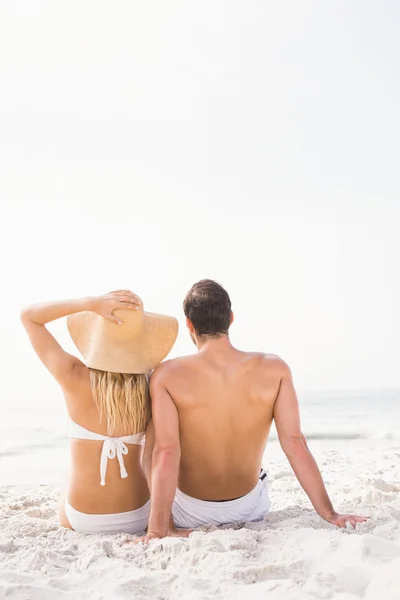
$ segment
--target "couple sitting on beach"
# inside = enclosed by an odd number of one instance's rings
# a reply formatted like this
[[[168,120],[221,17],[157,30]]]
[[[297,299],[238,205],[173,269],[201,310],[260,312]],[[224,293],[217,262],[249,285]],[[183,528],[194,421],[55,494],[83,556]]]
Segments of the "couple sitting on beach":
[[[278,357],[257,352],[243,352],[233,347],[229,339],[229,328],[233,320],[229,295],[218,283],[205,279],[192,286],[184,301],[184,310],[190,335],[198,350],[196,354],[162,362],[176,341],[178,326],[176,318],[145,312],[141,299],[129,291],[118,291],[96,298],[55,302],[30,307],[20,314],[35,352],[63,389],[69,418],[69,435],[71,439],[71,468],[65,497],[61,503],[60,520],[62,525],[84,533],[137,533],[148,531],[143,541],[172,535],[186,536],[191,529],[204,525],[263,520],[269,511],[268,478],[261,464],[272,421],[276,424],[279,440],[299,481],[319,515],[327,521],[341,527],[366,520],[362,517],[336,514],[327,493],[320,472],[301,432],[297,398],[288,366]],[[45,325],[66,315],[71,338],[84,358],[85,364],[62,349]]]

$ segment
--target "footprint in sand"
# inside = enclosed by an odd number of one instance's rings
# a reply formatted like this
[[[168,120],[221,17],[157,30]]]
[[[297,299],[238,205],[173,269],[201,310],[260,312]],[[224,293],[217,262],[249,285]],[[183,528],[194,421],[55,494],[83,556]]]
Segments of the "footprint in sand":
[[[368,482],[373,485],[375,489],[385,493],[396,492],[400,491],[400,487],[394,484],[390,484],[385,481],[382,479],[375,479]]]
[[[268,564],[266,565],[254,566],[239,570],[233,573],[232,575],[234,579],[239,580],[245,584],[252,584],[264,581],[289,579],[290,575],[286,567],[278,564]]]
[[[57,514],[56,513],[54,509],[44,508],[46,509],[36,508],[32,508],[30,509],[25,511],[25,514],[30,517],[44,519],[48,519],[53,517]]]

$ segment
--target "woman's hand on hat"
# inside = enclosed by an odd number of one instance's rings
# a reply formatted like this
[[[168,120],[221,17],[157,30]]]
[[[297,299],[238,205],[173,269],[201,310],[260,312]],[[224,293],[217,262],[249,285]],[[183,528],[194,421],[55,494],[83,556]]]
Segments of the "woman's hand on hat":
[[[113,314],[113,310],[120,309],[137,310],[141,303],[140,298],[135,294],[129,290],[117,290],[91,299],[90,304],[90,310],[94,312],[113,323],[122,324],[122,322]]]

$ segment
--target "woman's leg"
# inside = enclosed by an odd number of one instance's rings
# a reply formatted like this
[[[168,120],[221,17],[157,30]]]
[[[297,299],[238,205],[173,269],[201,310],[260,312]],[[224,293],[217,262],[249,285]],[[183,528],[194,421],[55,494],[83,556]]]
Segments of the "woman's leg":
[[[61,495],[59,507],[59,519],[60,525],[64,527],[69,529],[73,529],[67,518],[65,510],[65,502],[67,497],[68,487],[68,478],[67,478],[64,483]]]

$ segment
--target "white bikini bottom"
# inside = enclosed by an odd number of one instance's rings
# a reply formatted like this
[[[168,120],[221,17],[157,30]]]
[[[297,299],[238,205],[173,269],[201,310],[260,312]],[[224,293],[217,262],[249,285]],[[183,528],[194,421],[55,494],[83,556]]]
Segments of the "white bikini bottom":
[[[217,502],[204,501],[189,496],[177,489],[173,505],[172,511],[174,523],[178,528],[194,528],[209,524],[213,524],[218,525],[237,522],[261,521],[268,513],[270,509],[270,502],[268,492],[268,481],[267,474],[262,470],[257,484],[253,490],[243,497],[234,500]]]
[[[126,512],[111,514],[89,514],[80,512],[75,509],[67,502],[65,504],[65,510],[66,516],[73,530],[83,533],[96,534],[104,534],[121,533],[136,534],[144,532],[147,526],[150,512],[150,499],[146,504],[138,509]]]

